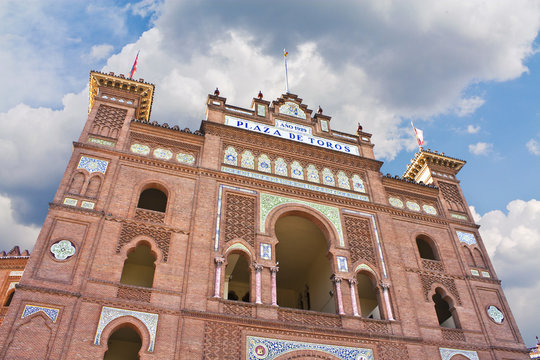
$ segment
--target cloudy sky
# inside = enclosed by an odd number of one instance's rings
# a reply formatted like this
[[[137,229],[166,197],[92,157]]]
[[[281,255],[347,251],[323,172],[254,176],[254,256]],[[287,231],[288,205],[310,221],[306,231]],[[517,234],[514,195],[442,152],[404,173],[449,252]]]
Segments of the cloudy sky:
[[[358,122],[372,134],[377,158],[384,161],[383,172],[401,176],[416,147],[409,121],[424,131],[427,147],[467,161],[460,175],[463,190],[481,228],[481,232],[527,344],[533,346],[540,321],[540,280],[537,269],[540,250],[540,204],[537,187],[540,174],[540,58],[539,50],[540,3],[536,0],[361,1],[152,1],[80,1],[4,0],[0,4],[0,75],[5,83],[0,92],[0,248],[8,250],[16,243],[31,249],[71,152],[71,142],[77,138],[86,119],[88,100],[88,74],[91,69],[128,74],[138,49],[140,53],[137,76],[157,85],[152,120],[197,129],[204,114],[205,98],[217,85],[230,104],[247,107],[260,89],[270,101],[284,92],[282,48],[288,48],[290,92],[298,94],[314,110],[319,104],[332,119],[333,128],[353,133]]]

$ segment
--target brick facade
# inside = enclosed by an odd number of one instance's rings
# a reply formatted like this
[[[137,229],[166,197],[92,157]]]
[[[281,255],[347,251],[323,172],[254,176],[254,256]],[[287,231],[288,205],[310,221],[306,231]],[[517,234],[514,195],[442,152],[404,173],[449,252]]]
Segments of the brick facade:
[[[251,110],[228,105],[224,97],[208,96],[206,118],[197,132],[149,121],[154,85],[94,71],[90,75],[90,113],[73,152],[16,293],[0,329],[0,359],[80,359],[103,358],[113,334],[122,327],[135,328],[141,342],[140,359],[442,359],[527,359],[527,351],[456,178],[465,162],[431,150],[420,150],[402,178],[381,175],[381,162],[374,158],[370,134],[360,131],[354,135],[331,130],[329,116],[314,113],[294,94],[286,94],[272,102],[254,98]],[[275,222],[287,216],[307,218],[320,232],[328,244],[323,257],[330,265],[332,289],[329,296],[335,314],[307,309],[310,296],[306,285],[302,309],[281,307],[276,302],[276,280],[288,275],[275,260],[280,247]],[[151,287],[121,282],[135,248],[143,246],[152,254],[154,274]],[[235,279],[225,273],[234,254],[247,258],[248,301],[227,300],[226,285]],[[358,274],[365,274],[373,283],[378,312],[373,319],[360,316],[364,304]],[[166,196],[165,211],[138,207],[141,192],[154,188]],[[442,297],[456,326],[441,325],[434,307],[435,296]],[[433,256],[421,255],[424,242]],[[312,287],[311,302],[318,295]],[[306,256],[301,249],[295,256]]]

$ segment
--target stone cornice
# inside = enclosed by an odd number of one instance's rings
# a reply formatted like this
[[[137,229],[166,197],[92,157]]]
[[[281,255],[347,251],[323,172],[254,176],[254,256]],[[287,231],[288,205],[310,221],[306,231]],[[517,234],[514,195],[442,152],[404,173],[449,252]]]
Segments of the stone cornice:
[[[446,168],[451,171],[452,175],[457,174],[466,162],[463,160],[458,159],[447,156],[443,153],[440,153],[436,151],[432,151],[429,149],[426,150],[421,148],[419,152],[415,154],[415,157],[411,161],[406,170],[403,176],[403,178],[414,180],[422,168],[427,164],[435,164]]]

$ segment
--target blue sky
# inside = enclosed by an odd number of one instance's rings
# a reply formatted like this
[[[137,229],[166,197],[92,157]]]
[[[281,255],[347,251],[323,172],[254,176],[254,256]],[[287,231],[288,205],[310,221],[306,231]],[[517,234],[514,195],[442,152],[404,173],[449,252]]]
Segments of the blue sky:
[[[56,2],[7,0],[0,4],[0,74],[5,84],[0,89],[0,169],[0,248],[9,249],[16,243],[31,249],[71,152],[71,142],[77,138],[86,119],[88,74],[91,69],[128,74],[137,50],[141,49],[137,76],[156,84],[156,94],[152,115],[153,120],[197,129],[204,114],[205,97],[217,86],[230,103],[247,108],[260,89],[269,101],[284,93],[282,48],[288,48],[290,89],[314,110],[319,104],[332,119],[333,128],[353,133],[358,121],[372,134],[377,158],[385,162],[382,172],[401,176],[416,148],[409,121],[424,131],[427,147],[467,161],[459,176],[464,193],[481,227],[481,234],[504,287],[526,343],[532,346],[539,322],[540,290],[536,260],[529,255],[540,253],[540,207],[537,186],[540,175],[540,58],[539,50],[540,4],[533,0],[501,1],[410,1],[406,3],[377,1],[329,3],[321,1],[273,2],[223,1],[122,1]]]

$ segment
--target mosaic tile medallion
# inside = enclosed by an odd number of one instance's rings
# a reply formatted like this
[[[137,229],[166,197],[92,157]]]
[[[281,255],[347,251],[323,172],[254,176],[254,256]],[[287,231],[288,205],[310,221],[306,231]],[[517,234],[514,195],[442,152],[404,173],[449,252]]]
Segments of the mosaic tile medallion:
[[[76,250],[72,243],[68,240],[62,240],[60,241],[55,243],[51,246],[50,250],[51,252],[57,260],[65,260],[75,254]]]
[[[345,189],[350,190],[350,185],[349,180],[345,173],[343,171],[339,171],[337,174],[338,180],[338,186],[341,188]]]
[[[153,352],[155,343],[158,319],[159,315],[154,313],[150,313],[118,308],[103,306],[96,333],[94,340],[94,345],[100,345],[102,330],[112,321],[123,316],[131,316],[136,318],[144,324],[150,335],[150,342],[148,350],[149,352]]]
[[[21,316],[21,319],[39,312],[43,312],[54,324],[56,321],[59,313],[59,309],[55,308],[51,308],[37,305],[26,304],[24,308],[23,312]]]
[[[321,352],[328,354],[341,360],[374,360],[373,353],[371,349],[322,344],[294,341],[274,339],[251,336],[247,336],[246,341],[246,351],[248,360],[272,360],[277,358],[284,354],[296,351],[308,350]]]
[[[153,153],[153,156],[156,158],[164,160],[169,160],[171,159],[173,155],[171,151],[166,149],[160,148],[156,148]]]
[[[302,180],[304,179],[304,174],[302,166],[296,161],[293,161],[292,165],[291,163],[291,177]]]
[[[271,173],[271,164],[270,160],[267,155],[263,154],[258,157],[258,171],[269,173]]]
[[[241,158],[241,166],[245,168],[254,169],[254,155],[249,150],[245,150],[242,155]]]
[[[500,309],[493,305],[490,305],[486,310],[488,315],[492,320],[498,324],[502,324],[502,323],[504,319],[504,315]]]
[[[303,110],[301,110],[299,106],[295,103],[291,102],[285,102],[285,104],[280,107],[279,110],[280,113],[283,114],[300,118],[304,119],[307,117],[306,116]]]
[[[455,355],[461,355],[469,359],[470,360],[479,360],[479,358],[476,352],[474,351],[462,350],[458,349],[444,348],[439,348],[440,353],[441,357],[442,360],[449,360]]]
[[[352,177],[353,190],[359,192],[365,193],[366,192],[363,180],[356,174]]]
[[[271,260],[272,258],[272,248],[270,244],[266,243],[261,243],[260,246],[260,250],[261,258],[265,260]]]
[[[431,205],[423,205],[422,208],[424,212],[430,215],[437,215],[437,211],[435,207]]]
[[[315,166],[313,165],[309,165],[307,168],[307,180],[313,182],[319,183],[319,173]]]
[[[131,145],[130,150],[131,152],[142,155],[148,155],[150,152],[150,147],[146,145],[138,144],[137,145],[136,143]]]
[[[341,256],[337,256],[337,260],[338,270],[340,272],[348,272],[348,266],[346,257]]]
[[[335,186],[335,179],[333,174],[331,170],[327,168],[324,168],[322,174],[323,180],[323,184],[333,186]]]
[[[103,160],[93,158],[85,156],[82,156],[78,164],[77,168],[80,169],[85,169],[91,174],[95,172],[100,172],[104,175],[106,171],[108,166],[108,162]]]
[[[281,158],[279,158],[275,160],[275,168],[274,170],[275,174],[283,176],[288,176],[287,165],[287,163]]]
[[[231,146],[230,146],[225,150],[224,159],[224,163],[231,165],[237,165],[237,153],[235,149]]]
[[[404,206],[404,205],[401,199],[394,197],[389,197],[389,203],[393,206],[399,208],[403,208]]]
[[[475,245],[477,244],[475,236],[473,233],[466,232],[460,231],[456,231],[459,241],[468,245]]]
[[[176,156],[176,160],[180,163],[191,165],[193,165],[195,161],[195,157],[194,156],[190,154],[178,153]]]
[[[420,207],[419,204],[413,201],[408,201],[407,200],[406,205],[409,210],[416,211],[420,211]]]

